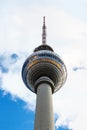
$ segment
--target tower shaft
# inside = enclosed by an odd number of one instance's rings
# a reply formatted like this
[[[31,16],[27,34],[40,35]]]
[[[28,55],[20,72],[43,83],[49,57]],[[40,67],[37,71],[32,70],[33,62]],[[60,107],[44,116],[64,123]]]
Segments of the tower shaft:
[[[35,123],[34,128],[35,126],[34,130],[54,130],[54,118],[53,114],[54,116],[53,111],[52,96],[52,90],[50,85],[46,83],[43,83],[39,85],[37,89],[37,95],[36,108]]]

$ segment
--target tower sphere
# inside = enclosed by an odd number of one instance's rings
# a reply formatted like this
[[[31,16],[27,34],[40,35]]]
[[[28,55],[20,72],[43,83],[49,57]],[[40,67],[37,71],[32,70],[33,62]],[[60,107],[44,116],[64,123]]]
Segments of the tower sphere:
[[[53,83],[52,87],[52,91],[53,93],[60,89],[64,83],[66,79],[67,75],[66,68],[63,61],[61,59],[56,53],[55,54],[53,50],[50,46],[46,45],[42,45],[38,47],[34,50],[34,53],[29,56],[26,60],[23,66],[22,71],[22,77],[24,82],[28,88],[32,91],[36,93],[37,91],[37,86],[35,85],[38,79],[40,79],[42,77],[48,77]]]
[[[47,82],[49,85],[50,83],[50,85],[52,89],[52,93],[53,93],[59,90],[63,85],[66,80],[67,76],[67,73],[66,68],[64,63],[60,57],[60,56],[56,54],[52,48],[48,45],[46,43],[46,31],[45,22],[44,20],[43,27],[42,42],[43,44],[34,49],[33,55],[32,53],[26,60],[23,66],[22,71],[22,78],[24,82],[28,89],[30,89],[32,92],[37,93],[37,89],[38,85],[39,84],[43,82]]]

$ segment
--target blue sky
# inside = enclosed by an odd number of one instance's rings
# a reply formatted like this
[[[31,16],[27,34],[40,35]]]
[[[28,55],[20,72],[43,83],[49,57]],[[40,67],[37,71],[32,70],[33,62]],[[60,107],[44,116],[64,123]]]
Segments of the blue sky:
[[[25,60],[33,51],[35,47],[41,44],[41,40],[43,16],[46,16],[47,36],[47,43],[52,46],[56,53],[61,56],[67,68],[68,74],[67,80],[64,86],[58,92],[53,95],[53,101],[55,120],[55,126],[56,130],[87,130],[87,124],[86,126],[87,116],[87,100],[86,102],[87,96],[87,60],[87,0],[72,0],[74,1],[66,0],[43,0],[45,1],[39,0],[35,0],[31,1],[27,0],[4,0],[0,2],[0,130],[25,130],[29,129],[33,130],[34,124],[35,105],[36,101],[36,95],[29,91],[25,86],[22,80],[21,76],[21,72],[22,66]]]
[[[4,97],[3,98],[2,91],[0,91],[0,116],[1,114],[0,119],[0,129],[5,130],[7,129],[12,130],[10,129],[15,130],[24,130],[29,129],[33,130],[34,122],[33,120],[34,114],[33,112],[25,109],[24,108],[25,103],[22,101],[18,99],[17,101],[13,101],[11,100],[11,96],[9,94]]]

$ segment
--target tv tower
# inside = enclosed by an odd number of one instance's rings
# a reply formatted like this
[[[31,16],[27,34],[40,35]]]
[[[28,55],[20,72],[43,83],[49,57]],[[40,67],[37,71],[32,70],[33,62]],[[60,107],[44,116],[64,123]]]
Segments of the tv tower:
[[[55,53],[54,52],[54,51],[50,46],[46,44],[46,32],[45,17],[43,17],[42,37],[42,45],[41,45],[34,49],[33,55],[32,53],[26,60],[23,66],[22,71],[22,78],[24,82],[28,89],[29,89],[33,92],[37,94],[36,105],[35,122],[34,126],[34,130],[53,130],[55,129],[54,124],[53,104],[52,103],[52,94],[56,92],[62,87],[65,82],[67,77],[67,73],[65,65],[61,58]]]

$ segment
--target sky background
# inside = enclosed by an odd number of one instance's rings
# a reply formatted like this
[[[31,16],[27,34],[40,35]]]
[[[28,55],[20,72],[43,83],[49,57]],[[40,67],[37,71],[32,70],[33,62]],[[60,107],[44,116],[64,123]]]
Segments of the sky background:
[[[42,39],[41,38],[42,30],[43,16],[46,16],[47,36],[47,44],[53,47],[56,53],[61,56],[67,68],[68,75],[67,80],[65,84],[58,92],[53,95],[53,103],[55,119],[55,130],[87,130],[87,0],[72,0],[74,1],[66,0],[43,0],[45,1],[37,0],[32,1],[28,0],[0,0],[0,130],[33,130],[34,126],[34,119],[35,109],[36,95],[28,90],[25,86],[22,80],[21,75],[22,66],[26,58],[33,52],[34,48],[41,44]]]

